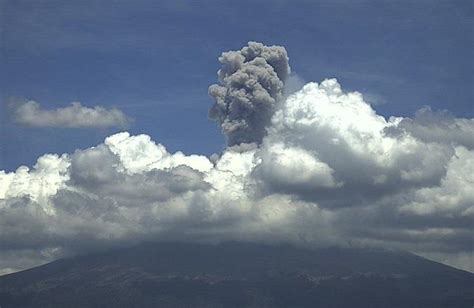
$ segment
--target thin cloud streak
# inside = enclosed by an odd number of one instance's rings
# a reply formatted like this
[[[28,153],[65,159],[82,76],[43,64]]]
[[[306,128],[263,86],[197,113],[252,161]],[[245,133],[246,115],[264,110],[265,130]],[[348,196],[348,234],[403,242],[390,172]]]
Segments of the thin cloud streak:
[[[16,105],[14,111],[14,120],[20,124],[33,127],[54,127],[77,128],[93,128],[116,127],[126,128],[130,123],[130,119],[121,111],[115,108],[107,109],[101,106],[97,106],[90,108],[82,105],[78,102],[74,102],[69,106],[50,110],[42,109],[40,104],[34,101],[30,101]]]

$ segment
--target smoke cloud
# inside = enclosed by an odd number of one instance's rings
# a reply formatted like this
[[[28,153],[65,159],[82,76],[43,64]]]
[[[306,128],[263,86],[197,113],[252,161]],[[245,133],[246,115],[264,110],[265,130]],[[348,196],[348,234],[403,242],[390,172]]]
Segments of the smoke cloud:
[[[289,72],[286,53],[282,47],[266,47],[256,42],[239,51],[227,53],[222,56],[221,85],[211,86],[211,93],[218,93],[213,109],[229,140],[229,146],[219,156],[186,155],[180,152],[172,153],[146,135],[131,136],[127,131],[110,136],[100,145],[66,154],[44,154],[31,169],[23,165],[14,172],[0,171],[0,263],[3,272],[19,269],[67,255],[150,240],[216,241],[237,240],[292,243],[299,245],[380,245],[405,249],[473,271],[471,259],[474,210],[474,155],[470,133],[474,130],[474,119],[455,118],[449,114],[420,110],[413,119],[397,117],[384,118],[376,112],[359,92],[346,92],[334,78],[310,83],[285,99],[281,98],[283,82]],[[234,130],[226,130],[227,124],[247,123]],[[254,87],[237,86],[240,77]],[[263,75],[274,81],[265,84]],[[241,142],[254,144],[235,146]]]
[[[210,96],[214,98],[215,102],[209,113],[210,117],[219,123],[223,132],[226,136],[230,146],[242,143],[260,143],[265,135],[265,128],[269,123],[278,102],[282,100],[283,96],[284,83],[290,72],[289,61],[285,48],[280,46],[268,46],[255,42],[249,42],[247,46],[238,51],[225,52],[218,58],[223,67],[218,71],[219,84],[212,85],[209,89]]]

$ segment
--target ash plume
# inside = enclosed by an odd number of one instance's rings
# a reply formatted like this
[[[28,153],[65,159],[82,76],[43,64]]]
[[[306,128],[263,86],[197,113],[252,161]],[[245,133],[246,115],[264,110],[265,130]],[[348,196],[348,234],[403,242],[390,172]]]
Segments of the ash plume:
[[[223,52],[219,60],[222,66],[218,73],[219,84],[209,86],[209,94],[215,101],[209,112],[209,117],[220,124],[222,131],[226,136],[229,146],[245,143],[260,143],[266,133],[265,128],[269,124],[277,103],[283,98],[284,83],[290,72],[289,59],[285,48],[280,46],[267,46],[257,42],[249,42],[247,46],[238,51]]]

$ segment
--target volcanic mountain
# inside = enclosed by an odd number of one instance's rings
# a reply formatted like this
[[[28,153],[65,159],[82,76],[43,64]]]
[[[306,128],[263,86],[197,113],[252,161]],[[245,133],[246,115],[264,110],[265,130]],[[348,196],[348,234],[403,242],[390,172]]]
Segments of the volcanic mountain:
[[[472,307],[474,303],[474,274],[431,261],[407,252],[373,248],[351,248],[331,247],[314,249],[300,248],[288,245],[270,245],[234,242],[222,243],[218,245],[163,242],[159,243],[146,243],[133,247],[58,260],[35,268],[0,277],[0,304],[1,308],[20,307]]]

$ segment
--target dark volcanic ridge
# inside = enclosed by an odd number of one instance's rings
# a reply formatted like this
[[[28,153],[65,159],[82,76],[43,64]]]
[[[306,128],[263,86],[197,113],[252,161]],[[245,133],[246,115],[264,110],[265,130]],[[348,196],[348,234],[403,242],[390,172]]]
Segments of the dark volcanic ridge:
[[[182,243],[145,243],[134,247],[60,260],[28,270],[0,277],[0,304],[1,308],[16,307],[471,307],[474,303],[474,274],[460,270],[404,252],[370,248],[320,248],[315,250],[299,248],[288,245],[267,245],[233,242],[215,245]]]

